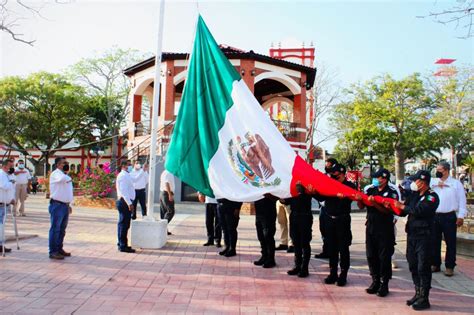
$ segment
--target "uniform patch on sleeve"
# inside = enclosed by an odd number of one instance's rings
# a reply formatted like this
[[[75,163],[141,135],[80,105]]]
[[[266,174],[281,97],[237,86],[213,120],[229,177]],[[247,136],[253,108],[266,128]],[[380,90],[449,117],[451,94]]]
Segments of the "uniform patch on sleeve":
[[[427,200],[431,202],[435,202],[436,200],[437,199],[433,196],[429,195],[427,196]]]

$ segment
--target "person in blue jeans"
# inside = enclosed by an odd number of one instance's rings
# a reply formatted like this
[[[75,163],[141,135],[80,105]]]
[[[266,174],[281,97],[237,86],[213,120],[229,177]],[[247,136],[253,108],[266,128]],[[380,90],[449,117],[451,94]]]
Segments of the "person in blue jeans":
[[[50,220],[51,224],[49,234],[49,257],[52,259],[61,260],[72,255],[71,253],[64,251],[63,244],[68,223],[69,215],[73,212],[70,204],[73,200],[73,189],[72,178],[66,174],[69,172],[69,164],[64,157],[57,157],[55,161],[56,169],[51,173],[49,182],[50,188],[50,202],[49,206]]]
[[[130,227],[130,223],[134,209],[133,202],[136,196],[132,178],[129,173],[132,171],[132,167],[131,162],[128,160],[121,162],[121,172],[118,174],[116,182],[117,196],[118,198],[116,204],[119,215],[118,226],[117,224],[118,232],[118,241],[117,245],[120,252],[133,253],[136,251],[129,246],[128,245],[128,231]]]

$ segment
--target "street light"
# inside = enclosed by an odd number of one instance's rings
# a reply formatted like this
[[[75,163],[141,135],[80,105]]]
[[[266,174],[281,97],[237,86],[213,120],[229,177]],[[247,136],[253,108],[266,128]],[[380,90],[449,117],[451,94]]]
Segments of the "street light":
[[[368,161],[370,168],[370,176],[372,176],[373,172],[373,167],[374,165],[378,165],[378,156],[374,154],[373,155],[372,147],[370,146],[368,146],[368,151],[367,155],[364,155],[364,159]]]

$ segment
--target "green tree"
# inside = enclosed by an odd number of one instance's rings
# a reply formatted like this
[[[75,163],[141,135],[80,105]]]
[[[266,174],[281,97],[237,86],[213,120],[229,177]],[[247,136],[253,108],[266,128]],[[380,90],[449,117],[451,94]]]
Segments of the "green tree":
[[[430,91],[435,99],[437,99],[440,106],[435,115],[433,116],[432,121],[441,134],[440,139],[442,147],[449,149],[451,154],[451,163],[454,177],[458,165],[457,156],[462,153],[466,154],[474,148],[473,142],[474,130],[474,73],[472,68],[459,69],[454,77],[432,79],[428,81]]]
[[[395,80],[389,75],[378,77],[364,84],[354,85],[348,90],[348,95],[351,99],[348,103],[339,105],[335,112],[339,113],[344,112],[345,117],[350,117],[349,121],[344,122],[342,132],[344,141],[350,141],[367,148],[370,144],[378,156],[385,156],[386,161],[390,155],[394,155],[394,167],[397,180],[402,180],[405,172],[405,160],[419,156],[434,148],[439,147],[438,138],[435,134],[436,131],[431,120],[437,104],[428,94],[418,73],[400,80]],[[336,113],[335,120],[339,121]]]
[[[122,49],[114,47],[97,57],[83,59],[69,69],[69,76],[78,84],[84,87],[95,101],[94,106],[90,108],[90,114],[93,118],[93,124],[100,135],[100,138],[108,137],[112,137],[110,142],[111,146],[112,156],[111,167],[115,168],[118,151],[118,140],[120,129],[125,124],[127,116],[129,112],[129,94],[131,87],[129,79],[123,74],[123,70],[127,67],[143,59],[144,55],[136,50],[130,49]]]
[[[4,141],[23,154],[28,155],[28,149],[34,149],[40,151],[42,155],[38,158],[31,157],[27,158],[34,164],[37,171],[42,170],[43,163],[56,151],[72,141],[87,138],[91,132],[89,119],[86,114],[91,102],[83,88],[71,83],[64,76],[43,72],[32,74],[26,78],[16,77],[8,77],[0,80],[0,132]]]

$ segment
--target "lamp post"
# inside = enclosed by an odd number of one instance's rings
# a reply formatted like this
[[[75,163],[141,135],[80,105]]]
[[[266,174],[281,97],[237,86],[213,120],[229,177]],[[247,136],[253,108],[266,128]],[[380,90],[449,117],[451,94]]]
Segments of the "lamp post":
[[[364,155],[364,159],[367,161],[368,161],[370,169],[370,175],[371,177],[373,173],[373,169],[374,165],[378,165],[379,161],[378,160],[378,156],[373,153],[372,148],[373,147],[369,146],[367,155]]]

